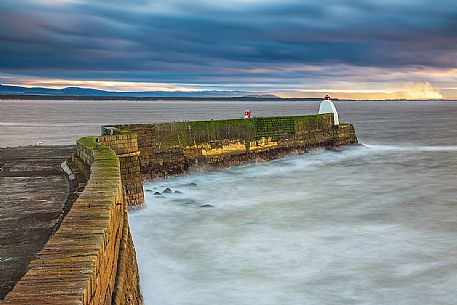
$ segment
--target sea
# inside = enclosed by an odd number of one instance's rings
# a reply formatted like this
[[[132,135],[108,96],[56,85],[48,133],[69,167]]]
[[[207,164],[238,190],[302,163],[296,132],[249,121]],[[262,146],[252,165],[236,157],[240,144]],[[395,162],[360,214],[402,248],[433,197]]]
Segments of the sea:
[[[311,305],[320,304],[456,305],[457,298],[457,102],[400,102],[396,101],[368,102],[336,101],[336,106],[340,114],[340,122],[354,123],[360,144],[329,150],[322,150],[265,163],[253,164],[206,172],[198,172],[145,183],[145,207],[128,213],[139,265],[142,291],[146,305]],[[241,118],[245,110],[251,110],[254,116],[295,115],[313,114],[318,111],[319,102],[238,101],[14,101],[2,100],[0,104],[0,147],[30,145],[40,142],[44,145],[71,144],[82,135],[99,135],[101,125],[229,118]],[[162,193],[168,187],[173,193]]]

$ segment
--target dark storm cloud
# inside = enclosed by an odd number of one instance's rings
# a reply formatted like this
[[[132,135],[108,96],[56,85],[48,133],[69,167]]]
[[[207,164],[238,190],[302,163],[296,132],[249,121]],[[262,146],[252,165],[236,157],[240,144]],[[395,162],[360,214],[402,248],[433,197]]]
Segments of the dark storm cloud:
[[[411,66],[442,67],[457,67],[457,1],[340,1],[336,0],[318,1],[191,1],[182,0],[158,1],[15,1],[5,0],[0,3],[0,67],[4,73],[86,79],[144,80],[158,82],[175,82],[206,83],[230,81],[242,82],[257,78],[271,81],[307,78],[320,73],[299,71],[292,72],[270,71],[271,67],[302,65],[332,65],[341,64],[353,66],[400,68]],[[248,72],[266,68],[265,72]]]

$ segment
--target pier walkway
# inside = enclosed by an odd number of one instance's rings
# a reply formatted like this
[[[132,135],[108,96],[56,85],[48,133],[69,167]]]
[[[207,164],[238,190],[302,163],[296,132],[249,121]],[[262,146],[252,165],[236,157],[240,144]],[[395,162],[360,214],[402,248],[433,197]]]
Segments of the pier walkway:
[[[59,165],[68,158],[75,150],[75,146],[29,146],[24,147],[0,148],[0,300],[4,299],[7,293],[12,290],[17,281],[26,273],[27,267],[38,251],[45,245],[49,238],[55,231],[63,217],[64,212],[72,199],[69,184]]]

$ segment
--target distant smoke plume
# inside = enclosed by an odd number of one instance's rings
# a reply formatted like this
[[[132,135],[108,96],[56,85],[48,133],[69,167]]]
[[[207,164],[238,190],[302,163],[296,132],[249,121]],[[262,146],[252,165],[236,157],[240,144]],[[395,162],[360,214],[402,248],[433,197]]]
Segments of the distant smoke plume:
[[[436,88],[432,86],[428,81],[424,83],[409,83],[407,84],[397,92],[393,92],[393,95],[398,96],[397,98],[414,99],[442,99],[443,97],[440,91]]]
[[[336,89],[332,88],[320,89],[308,89],[293,91],[280,91],[274,93],[282,97],[321,97],[328,93],[333,97],[341,99],[375,100],[410,99],[408,100],[421,99],[442,99],[444,98],[439,89],[436,88],[428,82],[411,82],[409,83],[403,83],[392,85],[387,85],[382,88],[363,88],[365,89],[358,88],[357,84],[354,84],[355,89]]]

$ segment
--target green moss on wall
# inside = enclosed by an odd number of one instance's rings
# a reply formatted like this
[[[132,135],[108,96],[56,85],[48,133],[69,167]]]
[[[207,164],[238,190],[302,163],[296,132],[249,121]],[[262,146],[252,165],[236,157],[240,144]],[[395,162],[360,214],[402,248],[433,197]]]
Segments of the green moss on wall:
[[[331,129],[333,125],[333,115],[324,115],[290,116],[266,117],[262,117],[250,119],[240,119],[196,121],[165,123],[133,125],[125,125],[115,126],[120,130],[128,130],[136,133],[140,135],[138,141],[140,147],[149,146],[158,151],[175,147],[182,147],[180,148],[193,147],[210,143],[210,144],[221,143],[229,141],[238,141],[247,143],[265,138],[274,140],[289,139],[299,137],[306,135],[310,132],[322,129]]]
[[[77,139],[77,144],[78,143],[84,146],[89,148],[93,148],[97,147],[96,137],[83,137],[78,140]]]

